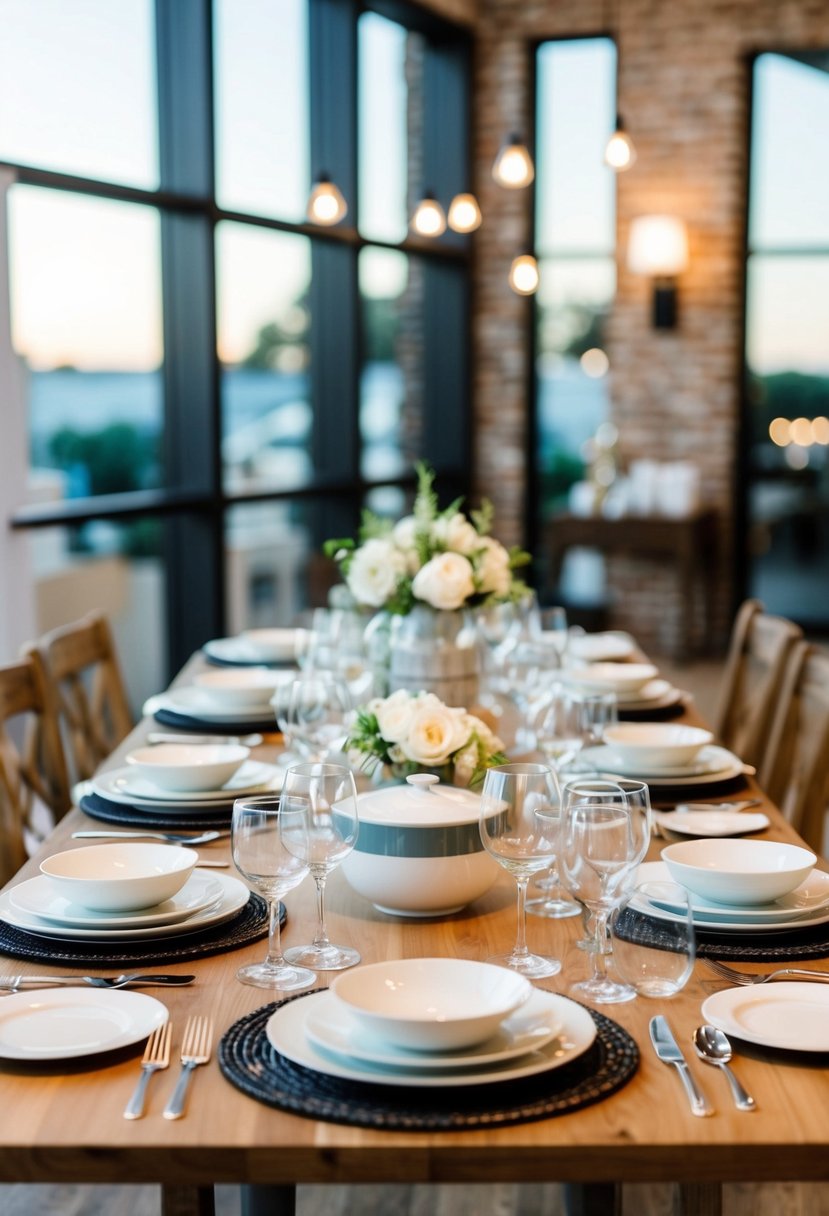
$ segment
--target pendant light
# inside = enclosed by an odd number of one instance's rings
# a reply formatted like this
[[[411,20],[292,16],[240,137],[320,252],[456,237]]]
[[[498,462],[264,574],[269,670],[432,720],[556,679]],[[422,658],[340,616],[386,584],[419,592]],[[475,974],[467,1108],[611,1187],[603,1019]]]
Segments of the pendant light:
[[[517,257],[512,262],[508,279],[510,287],[517,294],[527,296],[533,295],[538,290],[540,279],[538,264],[536,258],[528,253]]]
[[[454,231],[460,233],[470,233],[474,231],[481,225],[482,217],[479,205],[474,195],[470,193],[459,193],[451,201],[447,217],[449,227]]]
[[[309,221],[324,226],[332,226],[338,223],[346,216],[348,209],[343,195],[327,174],[321,174],[317,177],[310,194],[306,213]]]
[[[510,189],[519,189],[530,185],[534,179],[535,173],[533,161],[527,148],[522,142],[519,134],[511,133],[500,149],[492,168],[492,176],[500,186]]]
[[[446,217],[442,207],[437,201],[432,193],[427,191],[418,204],[412,217],[411,226],[415,232],[422,236],[433,238],[441,235],[447,229]]]
[[[604,163],[617,173],[626,171],[634,165],[637,155],[633,141],[626,129],[622,116],[617,110],[614,130],[605,146]],[[618,48],[621,23],[621,0],[617,0],[615,21],[612,20],[611,10],[612,0],[607,0],[607,7],[605,13],[605,25]]]

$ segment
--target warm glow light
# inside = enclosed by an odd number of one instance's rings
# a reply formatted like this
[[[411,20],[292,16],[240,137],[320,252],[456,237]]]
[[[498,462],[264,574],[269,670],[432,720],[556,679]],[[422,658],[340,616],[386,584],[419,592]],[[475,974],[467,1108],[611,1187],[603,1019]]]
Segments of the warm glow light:
[[[583,353],[580,359],[580,364],[584,372],[588,377],[597,379],[605,376],[609,369],[609,360],[605,351],[599,348],[591,348]]]
[[[628,245],[628,266],[631,271],[638,274],[669,277],[679,274],[686,268],[688,261],[687,233],[683,221],[673,216],[661,215],[636,217],[631,224]]]
[[[537,261],[532,255],[521,255],[513,260],[509,274],[509,284],[513,291],[521,295],[532,295],[537,291],[540,279]]]
[[[428,237],[436,237],[442,234],[446,228],[446,219],[442,206],[430,195],[426,195],[417,206],[411,221],[411,226],[418,234]]]
[[[622,172],[631,168],[637,159],[636,149],[631,138],[624,128],[621,117],[617,117],[616,129],[611,136],[605,148],[604,163],[617,172]]]
[[[770,438],[775,445],[783,447],[787,446],[792,442],[790,430],[790,423],[788,419],[781,417],[773,419],[769,426],[769,434]]]
[[[480,226],[482,219],[480,208],[474,195],[467,193],[460,193],[453,198],[449,208],[448,217],[448,224],[450,228],[459,233],[469,233],[475,230]]]
[[[533,162],[528,150],[517,134],[512,134],[500,150],[493,165],[492,176],[499,185],[509,189],[516,189],[528,186],[534,179],[535,174]]]
[[[330,180],[327,176],[321,175],[313,187],[309,198],[307,210],[307,217],[311,222],[325,226],[331,226],[341,221],[347,213],[347,205],[341,192]]]
[[[829,444],[829,418],[822,416],[813,419],[811,425],[813,442],[821,445],[825,445]]]
[[[799,417],[791,423],[790,431],[791,441],[801,447],[809,447],[813,442],[813,435],[811,422],[804,417]]]

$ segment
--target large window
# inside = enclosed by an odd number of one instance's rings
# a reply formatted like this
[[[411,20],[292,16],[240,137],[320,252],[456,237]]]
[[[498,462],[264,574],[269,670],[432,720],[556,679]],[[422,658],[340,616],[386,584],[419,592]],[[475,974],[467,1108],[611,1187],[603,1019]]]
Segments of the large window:
[[[31,576],[38,584],[35,632],[52,625],[62,602],[69,620],[85,597],[69,593],[73,578],[104,586],[123,639],[165,659],[152,675],[158,683],[206,638],[253,623],[283,623],[305,605],[322,540],[356,528],[363,504],[398,510],[413,486],[413,460],[428,457],[449,494],[463,490],[468,472],[467,310],[468,240],[450,232],[433,242],[410,238],[407,220],[426,182],[445,205],[467,179],[468,46],[465,33],[417,8],[356,0],[122,0],[118,1],[0,0],[0,171],[12,175],[6,198],[13,352],[22,374],[29,451],[5,455],[10,467],[29,466],[11,522],[31,538]],[[333,229],[307,222],[304,211],[312,182],[325,173],[338,182],[349,212]],[[61,575],[61,596],[40,594],[44,573]]]

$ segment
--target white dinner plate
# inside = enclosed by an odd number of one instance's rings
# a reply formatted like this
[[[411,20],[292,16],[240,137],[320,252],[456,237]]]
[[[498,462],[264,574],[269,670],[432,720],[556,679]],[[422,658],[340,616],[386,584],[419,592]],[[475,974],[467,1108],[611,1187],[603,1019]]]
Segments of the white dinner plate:
[[[96,911],[72,902],[57,893],[49,877],[42,874],[22,882],[11,888],[9,894],[11,902],[18,910],[61,925],[91,928],[138,928],[154,925],[172,924],[185,920],[216,903],[223,893],[215,874],[195,871],[175,896],[153,907],[132,912],[113,913]]]
[[[769,825],[769,818],[763,813],[732,812],[711,810],[705,811],[653,813],[653,818],[656,823],[672,832],[683,835],[709,838],[735,836],[760,831]]]
[[[708,784],[728,780],[745,772],[744,763],[734,754],[722,747],[711,745],[702,749],[693,765],[681,769],[663,770],[659,772],[646,771],[639,765],[626,763],[606,744],[583,750],[582,756],[590,764],[600,771],[628,777],[636,777],[655,787],[664,786],[679,787]]]
[[[630,635],[623,632],[608,631],[590,634],[576,634],[569,637],[567,647],[569,653],[580,661],[589,663],[598,662],[617,661],[627,659],[634,653],[635,645]]]
[[[267,652],[241,635],[208,641],[203,647],[204,653],[209,657],[226,664],[277,666],[293,665],[295,661],[295,643],[288,652],[287,647],[284,654],[275,655],[271,650]],[[296,635],[296,631],[285,631],[285,633],[292,632]]]
[[[280,789],[284,770],[278,766],[258,761],[247,760],[224,786],[214,790],[198,791],[179,791],[165,790],[142,778],[129,766],[98,773],[89,780],[94,793],[109,800],[133,805],[138,801],[149,806],[181,803],[184,809],[216,803],[225,804],[240,796]]]
[[[715,993],[703,1002],[701,1010],[704,1019],[729,1034],[755,1044],[780,1049],[813,1052],[829,1052],[829,986],[813,981],[794,982],[776,980],[768,985],[731,988]]]
[[[27,932],[57,940],[86,939],[109,943],[113,942],[179,936],[199,931],[229,919],[244,907],[249,898],[249,891],[244,884],[232,876],[210,872],[221,888],[218,900],[184,920],[171,924],[152,925],[139,928],[93,928],[55,924],[28,912],[18,909],[12,901],[10,889],[0,895],[0,920]],[[1,1008],[5,999],[0,1000]]]
[[[561,1011],[553,995],[543,990],[535,990],[526,1004],[505,1020],[497,1033],[482,1043],[465,1050],[449,1051],[438,1054],[405,1049],[365,1032],[332,993],[329,1001],[320,1001],[306,1020],[306,1033],[313,1044],[353,1060],[400,1069],[420,1069],[440,1070],[484,1066],[525,1055],[542,1047],[559,1034],[562,1026]]]
[[[143,705],[143,716],[154,716],[159,709],[163,709],[210,722],[234,723],[241,726],[249,722],[259,722],[273,716],[275,732],[277,729],[275,715],[272,707],[268,704],[253,704],[232,709],[218,709],[213,701],[208,698],[197,688],[189,686],[180,688],[174,688],[151,697]]]
[[[659,678],[648,682],[642,689],[634,693],[621,695],[617,694],[617,705],[622,710],[645,710],[666,708],[677,704],[687,694],[664,679]]]
[[[318,1072],[347,1079],[385,1085],[420,1087],[451,1087],[477,1085],[516,1079],[561,1067],[589,1049],[596,1035],[595,1024],[588,1010],[563,996],[548,994],[561,1019],[561,1032],[543,1047],[514,1060],[507,1060],[477,1069],[464,1067],[457,1070],[406,1069],[354,1060],[311,1043],[305,1032],[306,1021],[330,995],[326,990],[286,1003],[273,1013],[266,1024],[267,1038],[277,1051],[294,1062]]]
[[[63,988],[11,994],[0,999],[0,1058],[35,1061],[75,1058],[116,1049],[141,1041],[168,1020],[168,1010],[159,1000],[141,993]]]

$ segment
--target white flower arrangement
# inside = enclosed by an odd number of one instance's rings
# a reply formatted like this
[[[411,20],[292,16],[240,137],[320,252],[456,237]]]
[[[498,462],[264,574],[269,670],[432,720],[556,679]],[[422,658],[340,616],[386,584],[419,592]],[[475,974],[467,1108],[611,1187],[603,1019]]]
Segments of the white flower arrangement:
[[[400,776],[422,770],[451,766],[453,784],[467,786],[481,779],[486,768],[506,762],[502,742],[484,721],[460,707],[449,707],[434,694],[399,690],[384,699],[375,699],[359,710],[345,745],[349,758],[371,774],[380,765],[388,766]]]
[[[460,498],[440,512],[433,487],[434,473],[424,465],[417,465],[418,489],[412,514],[393,524],[368,512],[364,514],[358,542],[348,538],[328,540],[324,552],[335,559],[355,600],[360,605],[405,615],[419,602],[442,611],[520,599],[527,594],[527,587],[513,572],[530,561],[530,555],[518,548],[508,549],[489,535],[493,515],[491,503],[484,501],[480,510],[471,512],[469,518],[460,511]]]

